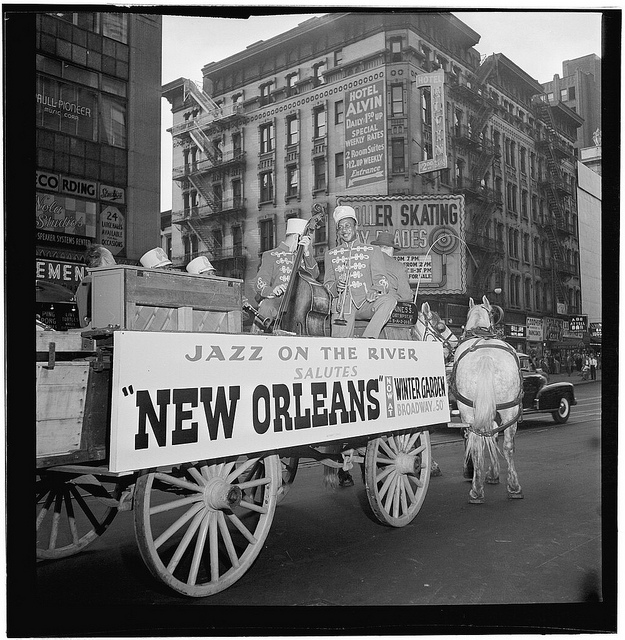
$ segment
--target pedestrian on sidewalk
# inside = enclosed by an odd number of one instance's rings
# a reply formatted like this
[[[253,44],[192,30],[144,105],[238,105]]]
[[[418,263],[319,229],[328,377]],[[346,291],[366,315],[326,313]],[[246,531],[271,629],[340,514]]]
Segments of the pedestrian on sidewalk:
[[[596,380],[597,360],[593,352],[590,357],[590,368],[591,380]]]
[[[566,365],[567,375],[570,377],[572,373],[573,367],[573,358],[570,352],[569,352],[566,357]]]

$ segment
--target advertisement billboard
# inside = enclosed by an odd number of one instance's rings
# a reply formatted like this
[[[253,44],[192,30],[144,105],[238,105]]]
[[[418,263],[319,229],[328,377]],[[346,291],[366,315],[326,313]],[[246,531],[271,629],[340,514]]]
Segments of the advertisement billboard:
[[[465,244],[466,224],[463,195],[431,195],[364,196],[340,196],[337,203],[354,207],[358,220],[358,234],[362,242],[370,243],[383,231],[393,233],[395,244],[399,249],[394,257],[405,265],[412,287],[419,283],[419,290],[427,290],[428,294],[466,294],[466,248]]]
[[[114,333],[110,452],[110,471],[121,472],[325,442],[349,440],[354,437],[446,423],[450,419],[442,343],[395,340],[369,340],[294,336],[287,339],[251,334],[207,334],[122,331]]]

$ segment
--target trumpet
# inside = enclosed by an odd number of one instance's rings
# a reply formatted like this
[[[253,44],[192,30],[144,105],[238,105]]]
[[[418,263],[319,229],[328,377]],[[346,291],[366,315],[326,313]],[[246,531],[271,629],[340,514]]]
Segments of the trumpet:
[[[342,274],[339,277],[339,281],[345,285],[343,289],[339,294],[339,299],[337,303],[337,309],[341,308],[340,309],[338,316],[333,320],[333,324],[344,326],[348,324],[345,318],[345,306],[346,298],[349,292],[349,288],[350,280],[351,270],[348,270],[347,275]]]

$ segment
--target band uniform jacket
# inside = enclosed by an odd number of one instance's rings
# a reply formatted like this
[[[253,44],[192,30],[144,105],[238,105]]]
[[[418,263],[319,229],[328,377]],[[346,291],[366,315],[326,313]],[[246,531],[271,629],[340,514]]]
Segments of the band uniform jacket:
[[[350,243],[342,244],[326,252],[324,285],[334,298],[338,297],[337,281],[343,273],[348,277],[349,304],[347,309],[351,309],[351,302],[359,310],[366,301],[366,296],[369,291],[375,290],[382,294],[388,291],[389,285],[382,252],[378,247],[361,243],[355,240]]]
[[[398,301],[412,301],[413,296],[406,270],[402,263],[389,255],[383,253],[385,266],[389,283],[389,292],[396,297]]]
[[[262,299],[272,295],[273,289],[280,284],[288,285],[294,265],[296,252],[290,252],[286,243],[282,242],[276,248],[263,253],[259,270],[254,285],[255,291]],[[319,276],[319,268],[317,263],[313,256],[309,255],[302,258],[302,264],[305,270],[316,280]]]

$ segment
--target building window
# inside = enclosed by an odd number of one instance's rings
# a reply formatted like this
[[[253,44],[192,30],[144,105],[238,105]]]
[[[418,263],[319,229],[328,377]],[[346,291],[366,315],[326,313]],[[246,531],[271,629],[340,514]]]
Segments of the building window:
[[[530,237],[528,234],[524,234],[523,237],[523,257],[525,262],[529,264],[530,262]]]
[[[315,139],[322,138],[326,136],[326,113],[325,108],[321,107],[322,108],[315,108],[313,112],[313,119],[314,137]]]
[[[391,141],[392,149],[392,173],[405,173],[404,139],[394,139]]]
[[[524,147],[520,147],[520,168],[521,172],[525,174],[526,172],[526,150]]]
[[[287,177],[287,197],[294,197],[298,195],[299,191],[299,172],[297,166],[292,165],[287,167],[286,175]]]
[[[242,151],[242,137],[240,132],[235,132],[237,133],[233,133],[232,138],[233,154],[235,159],[241,155]]]
[[[568,89],[562,89],[560,92],[560,97],[561,101],[565,102],[569,99],[568,96]]]
[[[530,176],[531,178],[535,178],[536,168],[535,166],[536,162],[536,158],[534,152],[530,153]]]
[[[391,88],[391,116],[400,116],[404,114],[403,86],[402,84],[394,84]]]
[[[499,156],[501,155],[501,135],[499,131],[494,131],[493,134],[493,141],[495,154]]]
[[[512,211],[515,213],[519,212],[518,211],[518,189],[516,185],[512,185]]]
[[[273,101],[271,93],[273,82],[268,82],[260,85],[260,105],[262,106],[268,104]]]
[[[335,154],[335,177],[339,177],[344,176],[344,152],[339,153]]]
[[[392,38],[390,42],[391,56],[391,62],[402,62],[402,38]]]
[[[240,207],[242,204],[242,185],[241,180],[233,180],[232,183],[233,207],[236,208]]]
[[[516,148],[517,146],[515,142],[511,140],[510,145],[510,164],[511,166],[516,168],[517,165],[516,160],[517,149]]]
[[[462,130],[463,112],[459,109],[455,109],[454,114],[454,124],[453,122],[454,130],[454,136],[462,136]]]
[[[299,79],[299,72],[295,72],[287,75],[286,78],[287,96],[297,95],[297,89],[296,84]]]
[[[533,238],[533,252],[534,266],[538,266],[540,263],[539,242],[537,238]]]
[[[314,191],[326,190],[326,161],[324,157],[314,158]]]
[[[531,279],[525,279],[524,286],[524,294],[525,308],[529,310],[531,307],[532,298],[531,293]]]
[[[126,136],[126,107],[112,99],[103,96],[101,100],[101,110],[100,114],[101,118],[101,141],[107,144],[118,147],[125,148],[127,143]]]
[[[269,171],[260,174],[260,202],[268,202],[273,201],[274,197],[274,183],[273,172]]]
[[[344,120],[344,101],[335,101],[335,125],[343,124]]]
[[[119,42],[126,43],[128,42],[128,25],[127,14],[121,13],[101,13],[102,29],[102,35],[115,40]]]
[[[455,168],[456,173],[455,178],[456,187],[461,188],[463,185],[463,174],[464,162],[462,159],[458,159],[456,163]]]
[[[287,146],[295,145],[299,143],[299,122],[297,116],[291,116],[287,118]]]
[[[527,219],[528,219],[528,194],[527,190],[522,190],[521,199],[521,212],[522,218]]]
[[[233,248],[233,256],[237,257],[242,256],[243,252],[243,243],[242,245],[243,240],[242,227],[240,226],[233,226],[231,229]]]
[[[267,123],[260,126],[260,142],[261,140],[260,149],[260,153],[266,153],[270,152],[274,150],[275,141],[274,134],[274,127],[273,123]]]
[[[334,66],[339,66],[343,61],[343,51],[344,50],[340,49],[334,52]]]
[[[274,220],[272,218],[259,221],[260,251],[262,253],[271,249],[274,247]]]
[[[573,86],[568,88],[568,99],[571,100],[575,100],[576,96],[576,90],[575,86]]]
[[[317,86],[324,83],[325,81],[323,77],[323,74],[326,68],[326,61],[323,61],[313,65],[313,79],[315,86]]]

